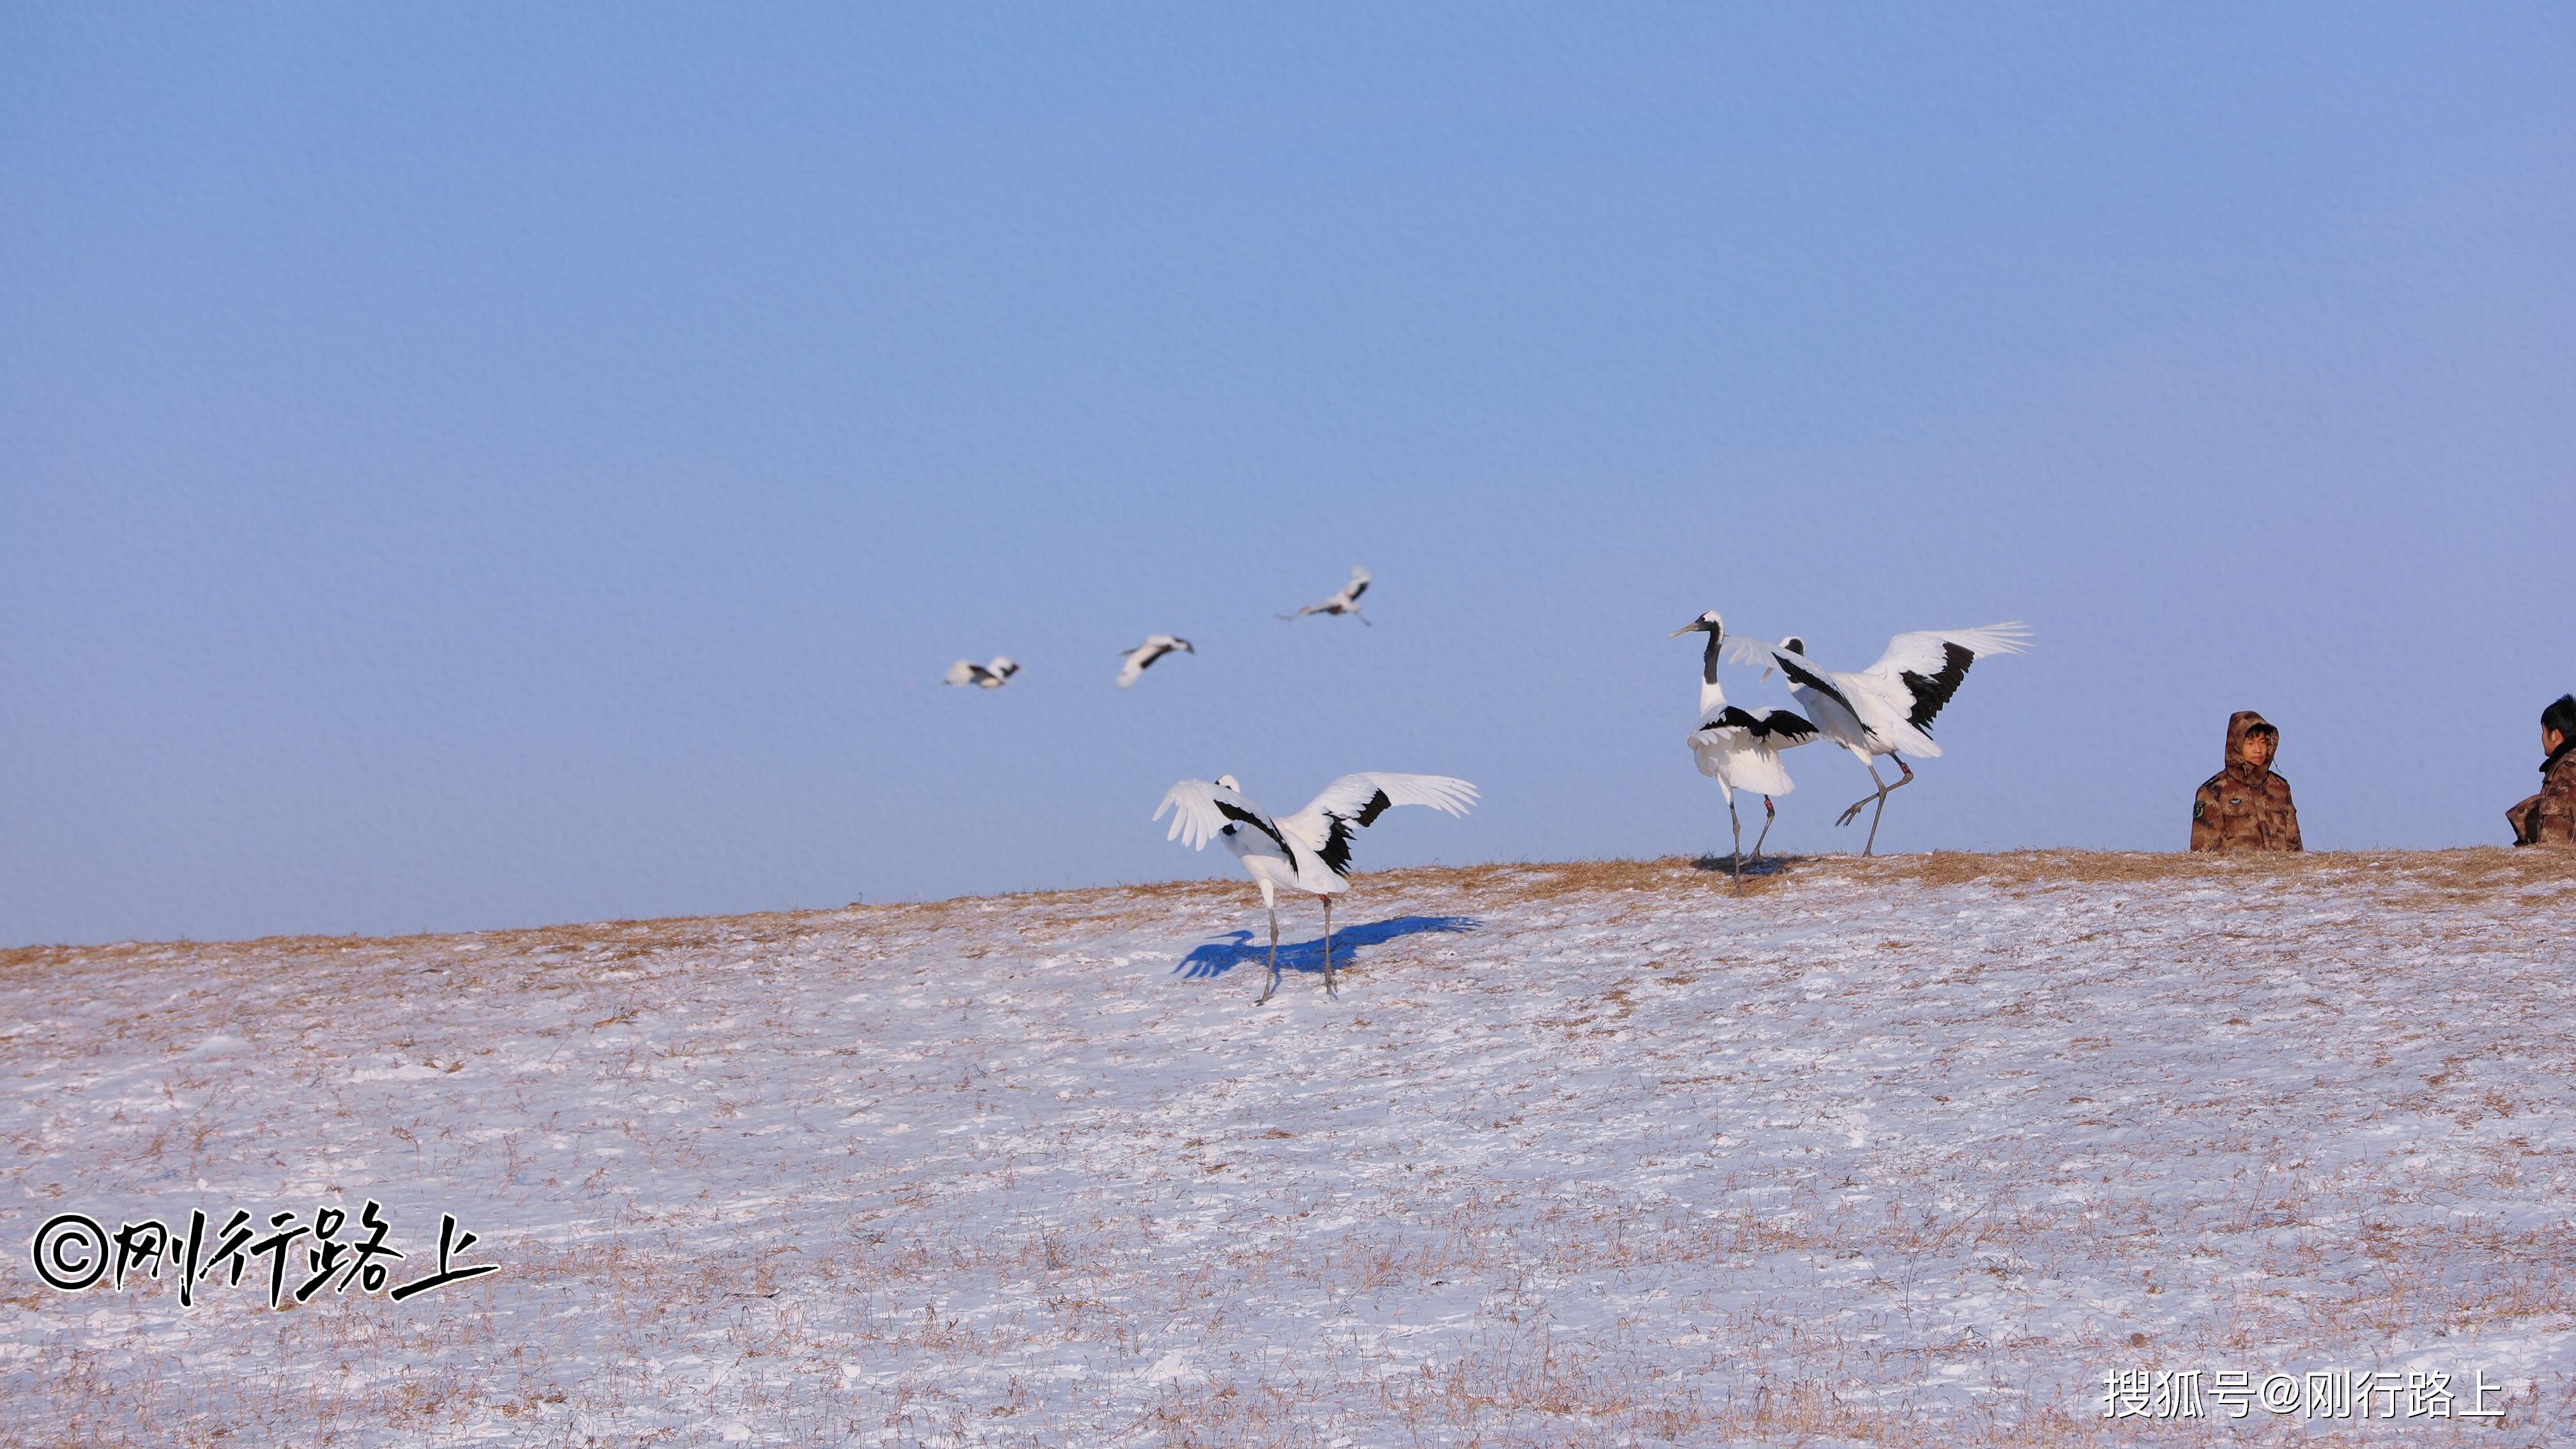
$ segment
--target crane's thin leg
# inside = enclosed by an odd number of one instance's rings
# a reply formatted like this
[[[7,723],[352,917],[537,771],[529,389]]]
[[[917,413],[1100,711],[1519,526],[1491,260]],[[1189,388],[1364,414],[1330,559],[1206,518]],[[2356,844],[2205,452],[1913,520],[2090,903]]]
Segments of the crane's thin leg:
[[[1838,827],[1848,826],[1861,810],[1875,803],[1882,803],[1888,787],[1875,770],[1874,763],[1865,761],[1865,766],[1868,770],[1876,788],[1872,796],[1864,798],[1848,807],[1836,821]]]
[[[1864,850],[1864,856],[1870,855],[1870,847],[1874,845],[1875,833],[1883,813],[1885,796],[1894,790],[1912,782],[1913,773],[1900,756],[1890,755],[1903,773],[1903,777],[1894,785],[1884,787],[1880,794],[1869,837]]]
[[[1766,813],[1764,823],[1754,848],[1754,859],[1758,863],[1767,832],[1776,816],[1776,808],[1771,797],[1765,795],[1763,799]]]
[[[1883,815],[1884,801],[1889,793],[1913,781],[1913,772],[1900,756],[1891,754],[1891,758],[1903,772],[1901,780],[1892,785],[1885,782],[1878,776],[1873,763],[1869,768],[1871,776],[1878,787],[1874,794],[1852,804],[1837,821],[1838,825],[1848,825],[1862,809],[1875,803],[1876,807],[1868,841],[1864,849],[1864,856],[1870,855],[1879,821]]]
[[[1740,817],[1730,793],[1728,800],[1733,851],[1732,876],[1734,893],[1741,895],[1744,870],[1744,858],[1742,849]]]
[[[1265,1004],[1276,991],[1279,979],[1279,970],[1277,961],[1278,927],[1275,902],[1269,907],[1270,944],[1268,966],[1269,978],[1266,988],[1255,1004]]]
[[[1330,896],[1325,894],[1322,898],[1324,914],[1324,963],[1328,996],[1337,999],[1334,970],[1332,962],[1332,950],[1330,910]]]

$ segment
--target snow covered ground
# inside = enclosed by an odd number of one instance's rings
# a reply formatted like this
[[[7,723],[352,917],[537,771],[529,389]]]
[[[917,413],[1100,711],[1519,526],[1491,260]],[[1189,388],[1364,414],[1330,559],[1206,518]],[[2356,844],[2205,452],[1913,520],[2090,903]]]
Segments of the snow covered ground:
[[[34,949],[0,953],[0,1421],[10,1442],[1114,1444],[2576,1442],[2575,860],[2474,851],[2253,862],[2066,854],[1795,861],[1737,894],[1689,861],[1425,870],[1364,877],[1336,914],[1349,966],[1339,1003],[1323,999],[1312,905],[1287,910],[1296,976],[1257,1010],[1261,917],[1248,884],[1197,884],[461,936]],[[27,1246],[57,1213],[121,1222],[348,1208],[373,1197],[414,1279],[449,1212],[500,1271],[396,1302],[354,1289],[271,1311],[263,1259],[180,1307],[172,1274],[62,1294],[38,1283]],[[2482,1372],[2502,1421],[2358,1420],[2231,1410],[2206,1394],[2217,1372],[2448,1373],[2458,1415]],[[2204,1418],[2102,1417],[2106,1373],[2201,1370]]]

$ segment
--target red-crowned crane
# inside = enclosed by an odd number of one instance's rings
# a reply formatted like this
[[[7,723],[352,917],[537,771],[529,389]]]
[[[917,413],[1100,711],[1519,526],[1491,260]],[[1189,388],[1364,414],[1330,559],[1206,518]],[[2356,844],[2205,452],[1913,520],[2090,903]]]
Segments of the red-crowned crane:
[[[1314,614],[1360,616],[1360,598],[1370,586],[1372,576],[1365,567],[1354,566],[1350,579],[1339,592],[1322,602],[1305,606],[1292,613],[1278,616],[1283,619],[1290,620]],[[1360,621],[1365,625],[1370,622],[1362,616]]]
[[[1750,710],[1728,703],[1717,675],[1725,630],[1720,615],[1711,609],[1673,633],[1672,638],[1692,632],[1706,633],[1697,727],[1686,737],[1701,773],[1717,780],[1726,798],[1732,832],[1735,889],[1740,893],[1744,860],[1734,796],[1736,789],[1751,789],[1763,797],[1767,816],[1753,852],[1757,861],[1774,813],[1773,798],[1795,789],[1780,761],[1780,751],[1813,741],[1820,734],[1816,725],[1794,712],[1777,708]]]
[[[1155,634],[1131,650],[1121,651],[1124,662],[1116,681],[1118,689],[1127,689],[1139,679],[1144,671],[1166,655],[1175,652],[1196,652],[1189,640],[1168,634]]]
[[[1843,746],[1865,765],[1877,789],[1845,810],[1836,824],[1848,825],[1864,807],[1877,804],[1864,854],[1870,855],[1886,796],[1914,778],[1902,754],[1936,757],[1943,753],[1928,732],[1934,719],[1955,694],[1974,660],[1984,655],[2025,652],[2030,635],[2023,623],[2009,622],[1977,629],[1920,631],[1895,635],[1881,658],[1866,670],[1850,673],[1821,670],[1806,655],[1803,640],[1793,636],[1775,645],[1738,637],[1732,648],[1738,659],[1757,660],[1784,673],[1804,711],[1826,737]],[[1894,758],[1904,776],[1892,786],[1876,774],[1874,756]]]
[[[962,659],[952,664],[943,681],[948,686],[974,685],[987,690],[1000,688],[1022,668],[1017,662],[1003,656],[996,656],[989,664],[981,665]]]
[[[1266,1003],[1278,988],[1276,891],[1283,887],[1317,896],[1323,902],[1325,983],[1328,996],[1337,996],[1331,953],[1330,899],[1347,888],[1352,836],[1394,805],[1423,805],[1460,817],[1474,804],[1478,793],[1470,782],[1442,776],[1384,773],[1356,773],[1337,778],[1297,814],[1275,820],[1245,795],[1231,774],[1213,781],[1181,780],[1169,790],[1152,818],[1159,822],[1167,810],[1175,813],[1167,836],[1200,850],[1211,837],[1220,838],[1259,887],[1270,918],[1269,981],[1257,1004]]]

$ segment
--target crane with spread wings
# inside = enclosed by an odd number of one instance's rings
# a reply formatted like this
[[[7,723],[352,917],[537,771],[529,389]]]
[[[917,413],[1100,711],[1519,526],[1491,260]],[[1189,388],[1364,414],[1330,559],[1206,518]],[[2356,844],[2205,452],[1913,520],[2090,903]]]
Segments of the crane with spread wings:
[[[1823,735],[1852,753],[1867,769],[1877,789],[1846,809],[1836,824],[1848,825],[1864,807],[1877,806],[1863,854],[1870,855],[1887,794],[1913,781],[1913,772],[1902,756],[1937,757],[1943,752],[1928,732],[1935,718],[1957,692],[1974,660],[1986,655],[2025,652],[2031,635],[2024,624],[2009,622],[1977,629],[1917,631],[1895,635],[1879,660],[1861,672],[1824,671],[1807,657],[1803,639],[1793,636],[1774,644],[1738,637],[1729,648],[1734,657],[1779,669],[1789,680],[1792,695]],[[1891,757],[1904,776],[1892,785],[1875,770],[1875,756]]]
[[[1229,774],[1212,781],[1184,780],[1172,786],[1153,815],[1155,822],[1174,814],[1167,836],[1202,850],[1210,838],[1220,839],[1260,888],[1270,923],[1269,981],[1257,1004],[1266,1003],[1279,987],[1277,892],[1282,887],[1319,897],[1325,910],[1324,965],[1327,996],[1337,996],[1331,953],[1331,899],[1349,887],[1350,853],[1354,836],[1395,805],[1421,805],[1462,817],[1477,801],[1476,787],[1461,779],[1429,775],[1365,772],[1338,777],[1296,814],[1274,818],[1243,794],[1239,782]]]

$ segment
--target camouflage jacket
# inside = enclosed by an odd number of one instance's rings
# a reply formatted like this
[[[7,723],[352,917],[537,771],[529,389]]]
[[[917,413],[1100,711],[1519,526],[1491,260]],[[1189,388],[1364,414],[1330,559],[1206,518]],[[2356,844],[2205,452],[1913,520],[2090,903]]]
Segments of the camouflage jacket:
[[[2189,848],[2195,852],[2263,851],[2292,852],[2304,849],[2295,808],[2287,779],[2265,767],[2254,767],[2244,759],[2245,738],[2258,729],[2273,733],[2275,755],[2278,749],[2277,732],[2255,711],[2239,711],[2229,719],[2225,767],[2199,787],[2194,804]]]
[[[2543,781],[2541,791],[2509,808],[2507,816],[2515,831],[2515,844],[2576,844],[2576,740],[2563,745],[2542,765]]]

